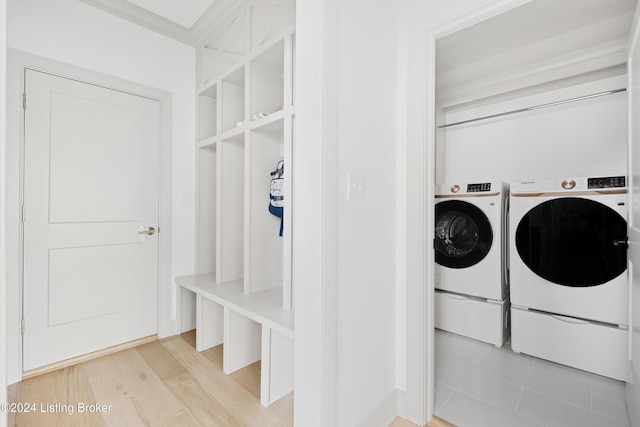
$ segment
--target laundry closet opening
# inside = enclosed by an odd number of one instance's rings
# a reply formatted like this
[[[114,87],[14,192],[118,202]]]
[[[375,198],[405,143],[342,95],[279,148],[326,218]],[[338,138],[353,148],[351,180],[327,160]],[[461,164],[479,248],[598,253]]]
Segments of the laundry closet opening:
[[[494,425],[588,425],[629,425],[624,386],[628,356],[628,279],[626,269],[626,248],[618,243],[626,238],[627,202],[628,99],[627,50],[637,2],[633,0],[535,0],[436,40],[436,47],[435,230],[434,250],[435,318],[435,415],[460,426],[479,426],[483,418]],[[590,282],[589,268],[598,269],[600,262],[605,270],[615,264],[616,274]],[[593,256],[581,256],[578,249],[591,245]],[[575,274],[580,285],[570,285]]]

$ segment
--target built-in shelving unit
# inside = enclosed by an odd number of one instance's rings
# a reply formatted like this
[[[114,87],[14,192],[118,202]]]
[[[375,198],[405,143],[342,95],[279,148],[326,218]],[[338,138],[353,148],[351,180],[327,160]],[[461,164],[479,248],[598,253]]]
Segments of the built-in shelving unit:
[[[267,405],[293,390],[293,346],[294,332],[293,287],[291,279],[291,163],[295,109],[293,103],[294,83],[293,78],[294,60],[295,2],[245,2],[226,23],[212,33],[210,40],[198,49],[197,75],[196,208],[196,252],[195,275],[178,278],[181,331],[196,327],[197,347],[199,351],[224,343],[223,369],[228,374],[260,359],[262,364],[261,403]],[[271,173],[282,158],[285,163],[285,211],[284,232],[280,237],[280,219],[269,212]]]

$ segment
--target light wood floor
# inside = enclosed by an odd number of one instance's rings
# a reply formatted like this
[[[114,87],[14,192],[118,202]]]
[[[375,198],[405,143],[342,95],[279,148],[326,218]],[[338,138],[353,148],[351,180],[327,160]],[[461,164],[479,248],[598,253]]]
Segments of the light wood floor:
[[[222,345],[199,353],[195,351],[195,331],[149,343],[28,379],[10,386],[8,390],[9,403],[26,404],[26,409],[35,411],[9,413],[8,426],[65,426],[92,427],[153,426],[180,427],[184,426],[231,427],[293,427],[293,392],[266,408],[259,403],[260,381],[260,362],[255,363],[230,375],[222,372]],[[412,423],[398,417],[389,427],[414,427]],[[448,427],[452,425],[441,420],[436,419],[427,427]],[[87,412],[94,409],[105,409],[105,412]],[[83,403],[86,411],[80,413]],[[97,404],[100,408],[90,407]]]
[[[226,427],[259,426],[288,427],[293,425],[293,392],[265,409],[259,402],[260,362],[229,375],[222,372],[222,345],[199,353],[195,351],[195,332],[185,334],[157,341],[35,377],[9,387],[9,401],[17,403],[35,403],[36,412],[9,413],[9,426],[76,426],[80,427],[117,426],[197,426]],[[80,404],[97,404],[111,406],[106,413],[77,412]]]

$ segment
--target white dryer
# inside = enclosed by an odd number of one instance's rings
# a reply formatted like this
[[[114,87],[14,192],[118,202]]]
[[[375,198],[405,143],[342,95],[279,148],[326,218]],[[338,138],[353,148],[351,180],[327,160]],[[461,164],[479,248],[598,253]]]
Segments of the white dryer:
[[[628,280],[626,272],[627,193],[625,176],[513,182],[510,187],[510,264],[512,319],[512,347],[514,351],[522,352],[621,380],[625,377],[628,313]]]
[[[506,226],[508,203],[508,186],[500,181],[479,183],[449,184],[436,186],[435,207],[435,315],[437,328],[501,346],[507,337],[509,327],[508,278],[506,252],[507,243]]]

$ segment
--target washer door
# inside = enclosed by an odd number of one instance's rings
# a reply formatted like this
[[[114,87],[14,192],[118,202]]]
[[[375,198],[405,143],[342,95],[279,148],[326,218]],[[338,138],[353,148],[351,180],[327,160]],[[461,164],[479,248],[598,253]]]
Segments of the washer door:
[[[523,262],[537,275],[556,284],[572,287],[587,287],[600,285],[614,279],[626,270],[627,260],[625,247],[613,245],[614,240],[624,239],[627,232],[626,220],[610,207],[592,200],[580,198],[560,198],[543,202],[530,210],[521,220],[516,230],[515,241],[518,253]]]
[[[436,222],[435,227],[435,261],[440,265],[451,268],[466,268],[474,265],[481,261],[488,253],[492,245],[493,235],[491,224],[487,216],[481,209],[470,203],[458,200],[448,200],[435,205]]]

